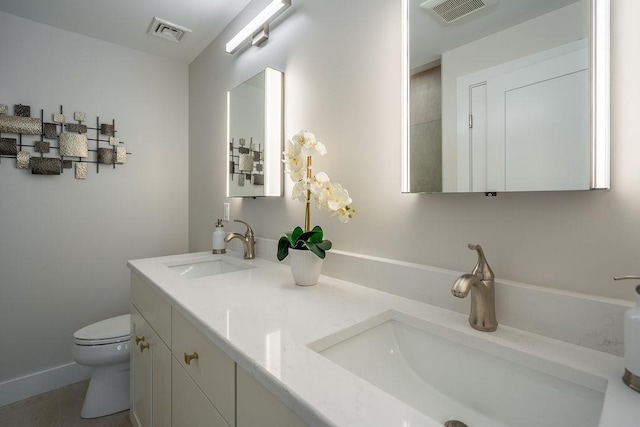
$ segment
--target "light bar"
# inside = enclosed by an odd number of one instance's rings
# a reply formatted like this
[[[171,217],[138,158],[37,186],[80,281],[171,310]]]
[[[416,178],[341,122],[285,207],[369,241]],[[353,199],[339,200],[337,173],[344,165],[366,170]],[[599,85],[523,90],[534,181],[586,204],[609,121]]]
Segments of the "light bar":
[[[591,189],[610,189],[610,183],[610,52],[610,0],[593,0],[591,4],[592,23],[591,34],[592,51],[591,64],[591,82],[592,88],[591,111],[592,165],[591,182]]]
[[[236,52],[245,42],[264,29],[265,25],[267,25],[291,5],[291,0],[274,0],[232,38],[226,45],[226,52],[232,54]]]

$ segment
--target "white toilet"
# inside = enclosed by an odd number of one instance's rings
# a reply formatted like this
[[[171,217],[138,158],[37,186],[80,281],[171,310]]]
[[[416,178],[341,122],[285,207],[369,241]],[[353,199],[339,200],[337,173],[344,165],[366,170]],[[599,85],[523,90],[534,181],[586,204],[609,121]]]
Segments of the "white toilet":
[[[101,321],[82,328],[74,333],[73,359],[79,364],[93,367],[93,371],[81,413],[81,418],[94,418],[108,415],[129,409],[130,404],[129,400],[130,388],[129,383],[130,361],[130,315],[126,314]]]

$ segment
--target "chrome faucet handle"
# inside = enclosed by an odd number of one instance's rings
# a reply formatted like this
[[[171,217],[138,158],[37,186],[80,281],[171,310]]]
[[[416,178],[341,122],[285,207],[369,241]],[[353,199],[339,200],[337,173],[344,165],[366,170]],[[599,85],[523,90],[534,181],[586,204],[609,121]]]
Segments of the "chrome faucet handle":
[[[478,259],[476,266],[472,269],[472,274],[476,275],[480,280],[487,281],[494,281],[495,277],[493,272],[487,261],[483,251],[479,244],[468,243],[468,249],[477,251]]]
[[[234,218],[234,222],[238,222],[244,224],[247,228],[247,229],[245,233],[245,237],[249,238],[253,238],[254,237],[254,233],[250,225],[246,222],[241,220],[235,219]]]

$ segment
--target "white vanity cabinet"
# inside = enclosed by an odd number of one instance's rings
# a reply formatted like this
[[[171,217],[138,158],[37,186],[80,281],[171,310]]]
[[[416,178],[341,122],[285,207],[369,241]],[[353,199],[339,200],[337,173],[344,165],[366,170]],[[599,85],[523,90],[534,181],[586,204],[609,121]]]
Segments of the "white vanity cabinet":
[[[213,405],[196,384],[177,360],[173,357],[172,378],[172,425],[178,427],[178,426],[201,427],[230,427]]]
[[[171,425],[171,353],[165,339],[161,338],[160,331],[170,340],[170,336],[161,328],[167,325],[167,318],[170,323],[170,305],[143,282],[141,278],[132,273],[131,287],[132,303],[130,307],[131,313],[131,332],[132,340],[131,367],[131,403],[130,418],[133,425],[139,427],[163,427]]]
[[[257,426],[266,427],[303,427],[308,425],[282,403],[270,392],[256,380],[241,368],[237,366],[237,422],[236,427],[253,427]]]
[[[201,427],[301,427],[307,425],[257,381],[240,368],[201,331],[137,273],[131,272],[131,322],[132,338],[131,369],[131,422],[136,427]]]
[[[183,418],[189,413],[184,408],[194,408],[195,401],[202,402],[202,411],[211,412],[206,406],[213,405],[213,413],[204,419],[209,426],[235,426],[235,362],[214,345],[212,341],[203,334],[190,322],[174,309],[172,313],[172,333],[174,361],[173,408],[173,426],[188,426],[203,425],[194,420]],[[185,399],[183,390],[176,384],[186,385],[184,389],[194,389],[186,386],[190,377],[197,391],[201,391],[202,397],[194,392],[190,393],[191,397]],[[189,375],[185,379],[183,372]],[[192,414],[199,417],[203,414]]]

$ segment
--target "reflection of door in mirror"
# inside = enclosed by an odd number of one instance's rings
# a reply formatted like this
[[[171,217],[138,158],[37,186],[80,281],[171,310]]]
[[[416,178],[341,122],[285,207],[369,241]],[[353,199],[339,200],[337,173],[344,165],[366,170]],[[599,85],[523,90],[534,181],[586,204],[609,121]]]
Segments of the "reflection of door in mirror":
[[[590,183],[590,148],[585,142],[589,140],[589,82],[587,41],[580,40],[459,78],[457,86],[458,122],[468,121],[468,127],[458,126],[458,146],[457,185],[458,191],[518,191],[587,190]]]
[[[532,0],[490,1],[471,13],[451,11],[441,17],[433,10],[459,6],[467,0],[406,0],[408,25],[408,101],[408,135],[405,148],[403,192],[465,192],[582,190],[592,188],[592,126],[589,37],[590,31],[590,8],[607,0]],[[440,115],[435,111],[439,103]]]

